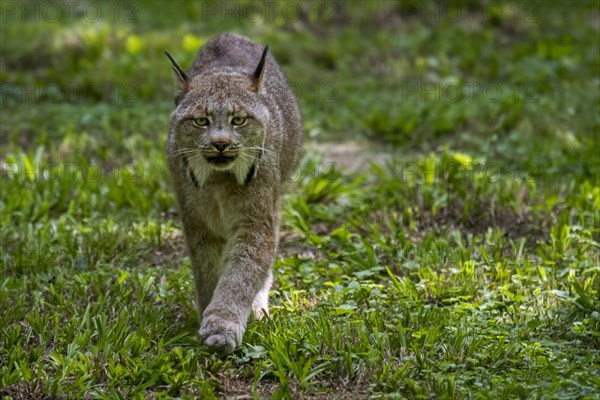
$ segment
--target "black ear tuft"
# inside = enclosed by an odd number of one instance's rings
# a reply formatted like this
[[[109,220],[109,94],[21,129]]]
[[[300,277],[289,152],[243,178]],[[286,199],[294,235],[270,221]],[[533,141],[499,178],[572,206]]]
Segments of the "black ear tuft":
[[[254,80],[255,84],[255,90],[258,92],[261,86],[264,73],[265,62],[268,51],[269,46],[265,45],[261,58],[257,67],[252,75],[252,79]]]
[[[175,77],[178,88],[183,92],[187,91],[189,88],[189,78],[186,73],[182,70],[169,53],[166,50],[164,53],[169,60],[173,69],[175,73]]]

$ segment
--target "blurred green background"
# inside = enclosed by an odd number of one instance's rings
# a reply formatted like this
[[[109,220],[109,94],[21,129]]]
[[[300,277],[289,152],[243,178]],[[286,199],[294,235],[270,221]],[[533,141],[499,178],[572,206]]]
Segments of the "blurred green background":
[[[598,104],[598,9],[594,1],[536,3],[455,1],[449,3],[432,1],[296,2],[276,4],[256,2],[150,2],[102,3],[89,2],[58,8],[61,3],[8,2],[3,5],[2,56],[3,105],[8,106],[34,103],[25,122],[19,113],[4,113],[3,137],[19,132],[31,142],[40,141],[40,131],[60,138],[67,125],[86,130],[86,121],[111,119],[111,127],[132,118],[114,118],[115,114],[137,116],[141,123],[160,128],[164,138],[164,116],[170,108],[174,85],[162,51],[169,50],[184,67],[190,66],[199,47],[214,34],[230,30],[246,35],[260,43],[268,43],[300,99],[308,137],[323,140],[370,139],[408,149],[431,150],[447,144],[505,160],[532,161],[544,172],[562,174],[581,167],[589,176],[591,164],[570,163],[568,158],[593,160],[589,153],[596,148],[597,110]],[[110,135],[94,135],[101,141]]]

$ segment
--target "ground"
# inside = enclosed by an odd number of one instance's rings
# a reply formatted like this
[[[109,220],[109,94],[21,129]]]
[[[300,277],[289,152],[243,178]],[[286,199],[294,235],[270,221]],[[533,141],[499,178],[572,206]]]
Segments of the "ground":
[[[258,2],[182,2],[171,8],[161,1],[116,3],[2,2],[1,42],[0,195],[0,396],[7,398],[248,398],[333,399],[392,398],[595,399],[600,391],[600,145],[600,14],[598,2],[304,2],[275,5],[271,13]],[[198,48],[214,34],[229,29],[269,45],[299,99],[306,135],[306,153],[300,170],[286,186],[280,244],[271,299],[271,318],[250,322],[243,345],[231,356],[214,355],[197,339],[190,266],[163,152],[175,87],[164,49],[170,51],[184,68],[190,65]]]

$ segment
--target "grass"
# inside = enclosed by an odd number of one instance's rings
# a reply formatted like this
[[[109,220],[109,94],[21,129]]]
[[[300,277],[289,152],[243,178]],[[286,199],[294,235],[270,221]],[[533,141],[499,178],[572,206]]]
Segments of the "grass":
[[[28,20],[4,11],[0,73],[2,79],[0,229],[0,395],[4,398],[492,398],[595,399],[600,391],[600,165],[599,161],[600,107],[599,9],[594,2],[540,4],[455,2],[470,18],[457,21],[420,14],[437,3],[386,2],[337,7],[331,20],[325,3],[302,3],[309,16],[289,22],[278,7],[271,22],[255,23],[223,13],[207,18],[206,2],[166,8],[159,2],[127,2],[119,17],[91,23],[80,8],[73,18]],[[298,174],[288,184],[270,319],[250,323],[241,348],[227,358],[210,353],[198,339],[190,267],[163,154],[173,90],[171,71],[161,51],[170,50],[182,66],[189,66],[199,45],[221,30],[236,30],[270,46],[299,96],[309,147],[323,152],[308,152]],[[355,173],[328,163],[328,143],[352,140],[371,150],[347,156],[371,165]],[[451,96],[452,84],[461,89],[461,98]]]

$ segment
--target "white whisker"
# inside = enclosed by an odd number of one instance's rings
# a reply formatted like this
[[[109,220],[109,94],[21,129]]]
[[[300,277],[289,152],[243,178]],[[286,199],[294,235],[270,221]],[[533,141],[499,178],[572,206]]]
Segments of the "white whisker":
[[[257,146],[253,146],[249,147],[246,147],[245,150],[256,150],[264,152],[272,152],[272,150],[267,149],[263,147]]]
[[[192,154],[200,152],[200,150],[195,148],[182,148],[184,149],[179,149],[174,152],[175,155],[181,155]]]

